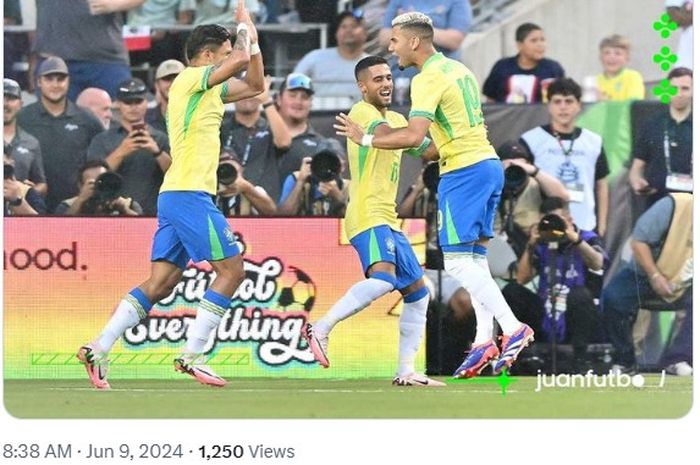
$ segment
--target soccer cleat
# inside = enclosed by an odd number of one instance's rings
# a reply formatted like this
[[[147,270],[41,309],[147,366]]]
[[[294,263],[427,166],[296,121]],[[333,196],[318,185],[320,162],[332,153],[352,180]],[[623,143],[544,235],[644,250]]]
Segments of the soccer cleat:
[[[302,335],[306,340],[311,351],[316,361],[324,368],[328,368],[330,364],[327,356],[328,346],[328,335],[318,336],[313,329],[312,325],[307,323],[305,327],[302,331]]]
[[[97,351],[96,350],[93,344],[86,344],[80,348],[76,356],[84,365],[91,382],[96,389],[105,390],[111,389],[107,381],[108,361],[105,354]]]
[[[476,346],[472,346],[467,355],[462,363],[453,374],[453,378],[471,378],[479,375],[484,368],[492,361],[498,358],[500,354],[499,350],[495,343],[491,340],[487,342]]]
[[[397,386],[407,386],[430,387],[443,387],[447,385],[442,382],[435,380],[429,378],[415,373],[404,376],[398,376],[393,379],[392,385]]]
[[[211,368],[204,364],[198,363],[202,357],[183,354],[174,359],[175,370],[189,375],[193,377],[202,384],[218,387],[224,387],[227,383],[224,379],[217,375]]]
[[[693,368],[688,362],[683,361],[676,363],[667,366],[665,369],[667,373],[678,376],[691,376],[693,373]]]
[[[534,332],[531,327],[523,323],[520,328],[510,335],[505,335],[501,336],[501,355],[494,368],[494,373],[499,374],[505,369],[510,368],[515,361],[522,350],[534,341]]]

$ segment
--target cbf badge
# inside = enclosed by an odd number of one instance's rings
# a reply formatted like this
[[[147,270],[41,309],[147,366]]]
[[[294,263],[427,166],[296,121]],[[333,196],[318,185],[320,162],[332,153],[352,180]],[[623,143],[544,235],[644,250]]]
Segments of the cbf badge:
[[[395,256],[395,243],[393,239],[394,238],[387,238],[386,240],[386,244],[387,250],[390,255]]]

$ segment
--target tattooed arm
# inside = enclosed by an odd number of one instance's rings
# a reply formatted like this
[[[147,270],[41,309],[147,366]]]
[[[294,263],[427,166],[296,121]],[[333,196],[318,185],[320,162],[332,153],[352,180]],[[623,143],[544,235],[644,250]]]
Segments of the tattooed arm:
[[[208,79],[208,84],[209,88],[226,81],[236,74],[246,69],[251,61],[250,50],[250,45],[253,41],[257,41],[257,32],[245,7],[245,2],[239,1],[236,13],[236,21],[239,25],[236,36],[236,40],[231,53],[224,61],[214,67],[211,72]]]

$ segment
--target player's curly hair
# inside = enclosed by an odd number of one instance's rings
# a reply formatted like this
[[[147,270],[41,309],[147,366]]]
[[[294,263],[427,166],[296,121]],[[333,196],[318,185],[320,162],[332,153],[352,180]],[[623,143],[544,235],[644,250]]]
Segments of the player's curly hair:
[[[189,62],[205,49],[212,49],[220,47],[223,43],[230,40],[231,36],[230,32],[223,26],[212,24],[197,26],[188,37],[185,48],[187,58]]]

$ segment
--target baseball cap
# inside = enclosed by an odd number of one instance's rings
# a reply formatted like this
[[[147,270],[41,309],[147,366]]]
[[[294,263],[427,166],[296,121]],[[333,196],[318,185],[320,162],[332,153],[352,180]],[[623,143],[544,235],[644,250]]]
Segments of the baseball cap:
[[[314,94],[311,78],[304,74],[300,73],[290,73],[287,77],[283,83],[281,89],[282,93],[285,90],[294,90],[301,89],[305,90],[308,94]]]
[[[518,142],[512,141],[508,141],[503,144],[497,149],[497,153],[500,159],[503,160],[521,158],[527,159],[531,164],[533,161],[530,155],[524,147]]]
[[[185,69],[185,65],[181,62],[177,60],[173,59],[169,59],[162,62],[158,67],[156,71],[155,78],[156,80],[161,79],[165,77],[173,75],[177,75]]]
[[[61,74],[68,75],[69,73],[68,68],[64,60],[60,57],[52,56],[43,61],[40,65],[38,71],[38,76],[44,76],[50,74]]]
[[[676,7],[681,8],[686,4],[684,3],[688,3],[688,0],[666,0],[665,2],[665,6],[668,7]]]
[[[18,98],[21,98],[21,90],[20,86],[17,82],[13,80],[8,78],[3,78],[3,85],[4,95],[7,95]]]
[[[144,99],[146,98],[147,88],[145,84],[141,79],[135,78],[131,78],[120,83],[118,87],[116,98],[122,101],[128,101]]]

